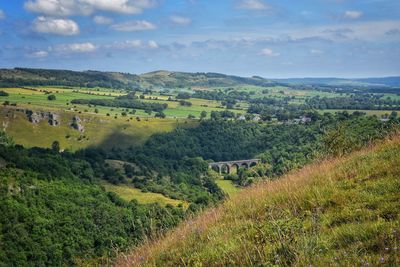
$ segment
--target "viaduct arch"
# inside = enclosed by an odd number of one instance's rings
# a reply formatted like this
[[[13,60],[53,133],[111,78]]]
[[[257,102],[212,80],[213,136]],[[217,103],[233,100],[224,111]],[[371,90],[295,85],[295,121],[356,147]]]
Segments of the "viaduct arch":
[[[249,169],[251,167],[257,165],[260,161],[260,159],[250,159],[246,160],[239,160],[231,161],[215,162],[209,163],[209,167],[215,170],[220,174],[225,173],[229,174],[232,173],[232,169],[236,166],[236,169],[243,168]]]

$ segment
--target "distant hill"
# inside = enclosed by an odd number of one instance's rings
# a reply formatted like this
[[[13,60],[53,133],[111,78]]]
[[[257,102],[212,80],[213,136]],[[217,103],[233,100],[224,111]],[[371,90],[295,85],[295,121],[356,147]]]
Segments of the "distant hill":
[[[89,71],[77,72],[79,71],[61,70],[40,69],[18,68],[13,69],[0,69],[0,87],[21,86],[68,86],[95,87],[120,88],[134,88],[139,86],[138,81],[138,76],[132,74],[111,72]]]
[[[157,241],[147,243],[130,254],[121,256],[115,266],[337,266],[355,266],[359,265],[372,266],[400,266],[400,256],[398,252],[400,204],[399,200],[400,176],[400,136],[386,142],[345,157],[323,161],[273,181],[268,181],[237,194],[221,206],[210,210],[187,222]]]
[[[256,76],[250,77],[242,77],[217,73],[194,73],[178,72],[160,71],[156,71],[140,75],[141,84],[149,86],[153,86],[170,88],[189,87],[223,87],[243,85],[270,86],[277,85],[277,82],[260,77]]]
[[[340,86],[359,86],[400,87],[400,77],[369,78],[359,79],[327,78],[300,78],[278,79],[268,79],[257,76],[249,77],[244,77],[215,73],[205,73],[199,72],[195,73],[181,72],[176,72],[161,70],[138,75],[118,72],[84,71],[20,68],[13,69],[0,69],[0,87],[25,86],[49,86],[100,87],[120,89],[132,89],[170,88],[207,87],[253,86],[297,85],[317,85]]]
[[[59,86],[104,87],[122,89],[150,88],[154,87],[159,88],[176,88],[199,87],[222,87],[244,85],[270,86],[278,84],[276,82],[255,76],[250,78],[214,73],[191,73],[179,72],[159,71],[147,73],[139,75],[115,72],[85,71],[56,70],[42,69],[16,68],[14,69],[0,69],[0,87],[21,86],[36,86],[40,85]]]
[[[295,85],[328,85],[335,86],[333,85],[340,86],[348,85],[359,86],[383,86],[396,87],[400,87],[400,76],[396,76],[394,77],[368,78],[355,79],[335,78],[299,78],[277,79],[278,83],[279,82]]]

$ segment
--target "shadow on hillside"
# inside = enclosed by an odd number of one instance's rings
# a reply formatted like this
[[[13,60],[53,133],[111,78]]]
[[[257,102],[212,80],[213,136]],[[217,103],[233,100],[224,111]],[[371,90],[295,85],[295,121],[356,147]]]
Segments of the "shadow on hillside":
[[[100,144],[94,145],[89,146],[89,148],[98,148],[108,150],[114,148],[124,148],[134,146],[138,146],[144,143],[147,138],[141,137],[141,138],[135,135],[124,133],[120,131],[116,130],[110,134],[104,138],[104,139]]]

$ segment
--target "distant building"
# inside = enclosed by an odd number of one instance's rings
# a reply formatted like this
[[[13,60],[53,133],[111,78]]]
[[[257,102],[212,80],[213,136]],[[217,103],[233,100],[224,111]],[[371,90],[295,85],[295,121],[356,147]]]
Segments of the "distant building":
[[[255,114],[253,118],[251,119],[256,122],[257,122],[261,120],[261,118],[259,114]]]
[[[246,120],[246,117],[244,115],[240,115],[237,119],[237,120],[241,120],[242,121]]]
[[[303,116],[300,117],[300,122],[303,123],[307,123],[312,121],[313,120],[309,117]]]

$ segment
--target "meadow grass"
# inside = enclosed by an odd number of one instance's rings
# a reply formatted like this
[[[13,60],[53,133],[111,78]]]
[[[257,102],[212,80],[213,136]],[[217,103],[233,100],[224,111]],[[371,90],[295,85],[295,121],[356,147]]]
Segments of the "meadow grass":
[[[230,197],[234,196],[234,195],[240,191],[240,189],[234,185],[232,181],[230,180],[225,180],[220,179],[216,180],[217,185]]]
[[[179,125],[184,125],[189,126],[198,123],[197,121],[191,121],[187,122],[174,119],[157,119],[153,118],[137,120],[121,117],[117,118],[91,114],[80,114],[76,112],[72,112],[56,110],[53,111],[60,116],[60,126],[51,126],[45,119],[37,124],[29,122],[27,116],[21,111],[17,111],[13,108],[0,107],[0,124],[3,130],[13,138],[16,143],[29,147],[51,147],[52,141],[59,141],[62,149],[67,149],[74,151],[81,148],[90,147],[98,147],[109,148],[117,146],[124,147],[143,144],[149,137],[156,133],[172,131]],[[70,127],[74,115],[80,116],[85,132],[80,132]]]
[[[156,240],[150,241],[126,254],[121,254],[114,266],[375,266],[379,265],[392,266],[400,266],[400,223],[399,219],[400,205],[400,137],[398,135],[376,145],[340,158],[326,159],[272,181],[266,181],[243,190],[219,207],[213,208],[183,223],[179,227]]]
[[[133,187],[126,184],[114,185],[109,183],[105,181],[102,181],[101,184],[105,189],[107,191],[114,192],[119,196],[126,201],[136,200],[142,204],[147,204],[158,203],[165,206],[165,205],[169,204],[174,206],[178,206],[180,204],[187,208],[188,203],[183,201],[169,198],[163,195],[158,193],[148,192],[143,192],[139,189]]]

